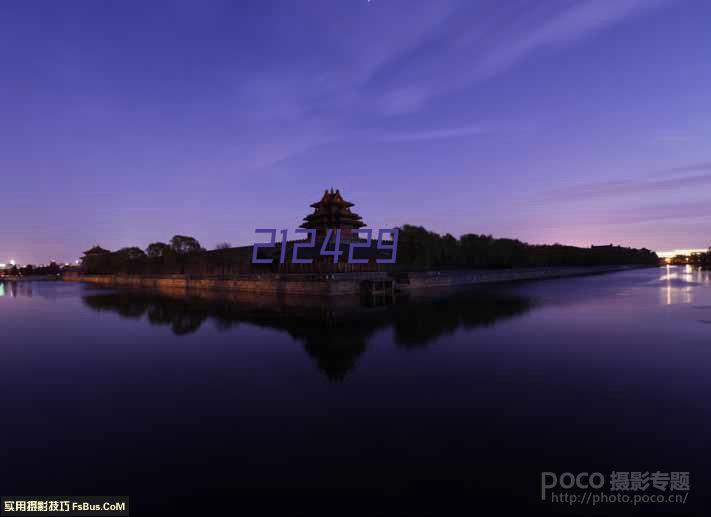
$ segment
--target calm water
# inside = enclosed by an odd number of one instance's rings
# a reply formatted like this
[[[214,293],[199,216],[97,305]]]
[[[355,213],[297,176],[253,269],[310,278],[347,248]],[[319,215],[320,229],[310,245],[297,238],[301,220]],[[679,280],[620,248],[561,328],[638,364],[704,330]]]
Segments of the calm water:
[[[366,306],[346,300],[331,305],[282,298],[193,296],[98,289],[71,283],[0,284],[1,369],[0,384],[0,486],[3,494],[129,494],[136,514],[153,510],[161,503],[197,505],[189,496],[209,496],[235,508],[245,503],[296,510],[332,508],[334,516],[356,509],[364,516],[389,508],[438,512],[447,506],[475,509],[487,504],[506,507],[529,505],[545,513],[613,514],[611,507],[579,510],[540,502],[540,471],[691,471],[691,489],[687,505],[644,509],[700,515],[711,478],[708,431],[711,418],[711,274],[665,267],[583,278],[516,284],[420,296],[389,305]]]

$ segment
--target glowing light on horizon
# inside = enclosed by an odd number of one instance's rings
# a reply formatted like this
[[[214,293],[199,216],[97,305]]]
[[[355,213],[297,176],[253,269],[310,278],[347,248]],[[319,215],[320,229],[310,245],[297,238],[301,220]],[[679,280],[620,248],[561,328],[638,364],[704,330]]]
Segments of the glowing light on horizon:
[[[659,257],[664,258],[670,258],[679,255],[690,255],[693,253],[703,253],[708,251],[708,249],[676,249],[678,250],[666,251],[660,251],[656,252]]]

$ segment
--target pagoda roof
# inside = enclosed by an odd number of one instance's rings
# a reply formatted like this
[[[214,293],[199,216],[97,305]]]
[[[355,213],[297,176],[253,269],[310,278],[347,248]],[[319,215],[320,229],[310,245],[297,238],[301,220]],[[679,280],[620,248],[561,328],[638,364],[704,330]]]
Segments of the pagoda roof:
[[[102,248],[100,246],[96,245],[90,249],[86,251],[84,251],[84,255],[88,255],[101,254],[110,253],[110,251]]]
[[[319,208],[323,206],[335,204],[347,207],[351,207],[355,205],[347,201],[343,198],[338,188],[334,191],[332,187],[330,190],[326,189],[320,201],[309,205],[314,208]]]
[[[359,228],[365,226],[362,220],[361,216],[351,211],[351,207],[355,205],[347,201],[343,198],[339,190],[331,188],[326,190],[321,200],[310,205],[314,209],[313,213],[305,216],[300,228]]]

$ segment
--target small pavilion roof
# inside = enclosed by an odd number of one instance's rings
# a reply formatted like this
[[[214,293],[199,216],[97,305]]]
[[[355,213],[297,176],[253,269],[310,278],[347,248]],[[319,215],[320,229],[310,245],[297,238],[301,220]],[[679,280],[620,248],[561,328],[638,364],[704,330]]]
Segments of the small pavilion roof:
[[[84,251],[84,255],[92,255],[110,253],[110,251],[100,247],[99,245],[96,245],[90,249],[86,251]]]

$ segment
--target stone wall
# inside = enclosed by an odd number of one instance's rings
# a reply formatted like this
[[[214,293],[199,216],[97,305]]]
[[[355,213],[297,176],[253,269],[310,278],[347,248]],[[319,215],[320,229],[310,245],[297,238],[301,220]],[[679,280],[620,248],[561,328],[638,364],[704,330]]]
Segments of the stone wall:
[[[386,274],[372,273],[321,275],[290,275],[266,274],[244,275],[236,277],[194,277],[186,275],[145,276],[141,275],[86,275],[78,273],[68,273],[63,276],[65,281],[78,281],[113,287],[129,287],[210,290],[226,290],[267,293],[285,293],[301,295],[313,295],[324,296],[360,293],[361,281],[376,278],[387,278]]]
[[[324,275],[264,274],[243,275],[231,277],[220,277],[177,275],[150,276],[146,275],[89,275],[73,272],[64,273],[64,281],[78,281],[113,287],[130,287],[195,290],[225,290],[247,292],[327,296],[360,294],[362,282],[366,280],[385,280],[394,278],[398,290],[421,289],[528,280],[599,274],[636,268],[641,266],[594,266],[592,267],[560,267],[495,270],[436,271],[400,274],[392,277],[385,273],[349,273]]]
[[[591,266],[569,267],[525,268],[518,269],[496,270],[437,271],[408,273],[398,284],[401,289],[413,289],[456,286],[476,284],[519,281],[589,275],[639,268],[641,266],[628,266]]]

